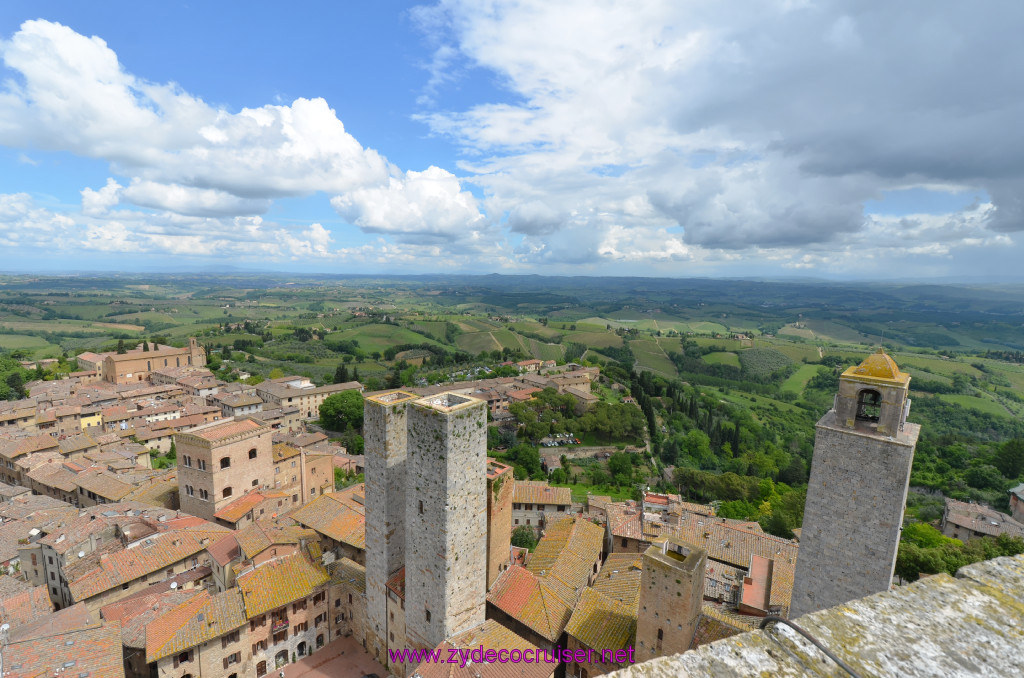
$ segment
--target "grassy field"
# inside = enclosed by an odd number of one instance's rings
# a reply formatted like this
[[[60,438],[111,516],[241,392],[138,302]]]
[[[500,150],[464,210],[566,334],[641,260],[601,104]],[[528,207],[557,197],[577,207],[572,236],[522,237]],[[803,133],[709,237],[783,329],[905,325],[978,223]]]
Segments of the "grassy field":
[[[817,362],[819,359],[819,352],[816,346],[807,344],[773,341],[767,345],[759,341],[758,346],[766,345],[777,350],[791,358],[796,362],[801,362],[805,360],[809,362]]]
[[[370,324],[330,334],[331,339],[335,341],[340,340],[356,340],[360,348],[368,352],[383,352],[389,347],[403,344],[438,343],[420,334],[394,325],[382,324]]]
[[[39,337],[23,335],[12,335],[0,334],[0,348],[12,350],[20,349],[34,351],[38,349],[54,346],[45,340]]]
[[[594,348],[619,347],[623,346],[623,339],[617,335],[606,332],[573,332],[566,335],[565,341],[582,343]]]
[[[810,364],[803,364],[792,375],[785,380],[781,386],[782,390],[798,393],[802,393],[808,381],[817,373],[818,365]]]
[[[678,376],[675,366],[658,344],[652,337],[630,341],[630,347],[636,358],[638,367],[649,369],[669,377]]]
[[[710,364],[721,364],[730,365],[739,368],[740,364],[739,356],[733,352],[713,352],[703,355],[702,360]]]
[[[502,346],[495,338],[491,332],[473,332],[460,334],[456,338],[456,345],[461,349],[468,352],[473,355],[476,355],[483,351],[501,350]]]
[[[966,395],[954,394],[940,394],[939,396],[942,400],[998,416],[1007,416],[1011,414],[1008,410],[998,403],[987,398]]]

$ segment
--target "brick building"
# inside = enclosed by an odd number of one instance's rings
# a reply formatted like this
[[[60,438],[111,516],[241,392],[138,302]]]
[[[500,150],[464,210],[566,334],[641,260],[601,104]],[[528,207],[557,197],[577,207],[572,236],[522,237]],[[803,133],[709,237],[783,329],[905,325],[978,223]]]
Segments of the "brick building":
[[[215,514],[249,490],[269,486],[275,476],[272,456],[272,430],[261,421],[249,418],[209,424],[175,435],[180,491],[180,504],[183,511],[210,521],[215,521]]]
[[[196,366],[201,368],[207,364],[205,351],[194,337],[190,337],[186,348],[179,348],[160,346],[151,351],[134,350],[121,354],[106,354],[99,369],[103,381],[114,384],[124,384],[148,380],[151,371],[172,367]]]

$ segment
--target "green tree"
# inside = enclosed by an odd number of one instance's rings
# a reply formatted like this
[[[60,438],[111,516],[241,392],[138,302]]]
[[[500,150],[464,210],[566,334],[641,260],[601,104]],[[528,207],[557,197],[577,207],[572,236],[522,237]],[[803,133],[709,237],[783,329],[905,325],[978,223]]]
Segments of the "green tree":
[[[27,394],[24,388],[24,379],[21,373],[16,371],[7,375],[5,382],[16,399],[21,399],[27,397]]]
[[[142,339],[142,348],[143,352],[149,352],[150,349],[146,339]]]
[[[321,426],[336,431],[344,431],[348,429],[361,430],[363,422],[363,399],[359,391],[353,389],[334,394],[325,399],[319,409]]]
[[[521,525],[514,529],[511,536],[511,544],[516,547],[523,548],[533,551],[537,544],[537,537],[533,527]]]
[[[126,354],[127,352],[124,341],[124,339],[119,339],[117,344],[116,353],[119,354]]]
[[[285,376],[283,370],[280,368],[275,368],[271,370],[268,378],[272,380],[281,378]]]
[[[334,374],[333,383],[337,384],[341,383],[345,383],[349,381],[349,373],[347,367],[343,364],[339,364]]]
[[[944,535],[937,529],[930,524],[917,522],[906,525],[903,529],[901,539],[906,542],[912,543],[922,548],[935,548],[947,544],[957,544],[962,546],[962,542]]]
[[[1020,477],[1024,470],[1024,439],[1013,439],[1003,443],[1000,447],[993,460],[993,464],[1005,477],[1013,479]]]

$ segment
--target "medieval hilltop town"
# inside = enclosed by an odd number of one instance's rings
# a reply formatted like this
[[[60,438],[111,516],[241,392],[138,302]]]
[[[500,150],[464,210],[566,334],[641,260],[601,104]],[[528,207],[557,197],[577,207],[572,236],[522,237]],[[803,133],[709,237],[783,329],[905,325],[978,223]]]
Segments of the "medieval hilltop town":
[[[142,678],[230,678],[295,675],[299,667],[335,660],[406,678],[600,676],[755,631],[766,618],[795,618],[890,590],[919,425],[908,423],[910,378],[881,350],[842,372],[833,407],[818,422],[803,530],[791,541],[765,533],[757,522],[717,517],[714,506],[686,502],[678,495],[643,491],[640,500],[614,501],[607,495],[574,502],[568,488],[514,477],[512,467],[487,456],[487,427],[514,403],[547,388],[573,395],[584,410],[600,369],[533,359],[517,363],[518,376],[369,393],[357,381],[317,387],[305,377],[281,377],[253,385],[220,381],[206,367],[206,351],[192,338],[184,348],[152,344],[117,353],[78,355],[79,370],[62,379],[27,383],[28,398],[6,403],[0,414],[0,542],[4,677],[67,675]],[[348,390],[362,393],[366,453],[353,456],[311,426],[325,398]],[[526,649],[554,661],[456,664],[424,660],[412,650]],[[947,522],[952,534],[964,537],[978,517],[952,501]],[[150,451],[175,447],[178,464],[168,469],[151,468]],[[335,490],[335,468],[363,473],[366,481]],[[1019,530],[1024,511],[1019,491],[1002,529]],[[538,539],[534,549],[512,546],[513,530],[527,527]]]

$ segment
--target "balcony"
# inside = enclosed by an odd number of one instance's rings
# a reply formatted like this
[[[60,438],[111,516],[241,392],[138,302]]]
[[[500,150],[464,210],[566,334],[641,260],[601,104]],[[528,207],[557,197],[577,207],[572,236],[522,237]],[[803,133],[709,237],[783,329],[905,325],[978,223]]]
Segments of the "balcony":
[[[272,620],[271,628],[272,633],[276,633],[283,630],[287,630],[289,627],[289,620],[286,618],[278,620]]]

